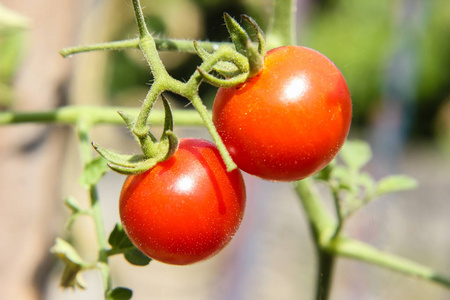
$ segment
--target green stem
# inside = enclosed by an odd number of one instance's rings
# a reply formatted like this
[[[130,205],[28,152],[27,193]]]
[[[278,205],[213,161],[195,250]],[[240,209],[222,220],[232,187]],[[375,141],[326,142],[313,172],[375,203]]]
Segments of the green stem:
[[[237,165],[233,161],[214,125],[206,107],[201,100],[197,93],[190,97],[191,102],[196,109],[200,115],[203,121],[215,143],[223,159],[225,164],[227,167],[227,171],[229,172],[237,168]]]
[[[132,129],[133,134],[138,138],[142,149],[144,154],[148,157],[154,157],[157,151],[157,147],[150,137],[149,132],[149,128],[147,124],[150,112],[157,98],[161,92],[157,87],[156,82],[150,89],[142,105],[141,109],[137,118],[134,126]]]
[[[91,206],[91,213],[95,226],[98,248],[98,265],[102,275],[102,278],[105,295],[111,288],[111,277],[108,262],[108,257],[106,253],[108,249],[108,240],[107,242],[103,221],[100,203],[96,185],[92,185],[89,189],[90,202]],[[77,125],[77,130],[80,143],[80,153],[84,167],[92,160],[92,149],[90,144],[89,133],[91,125],[87,120],[80,119]]]
[[[80,46],[66,48],[61,50],[60,54],[64,57],[80,53],[96,51],[114,50],[133,49],[139,49],[139,38],[135,38],[135,39],[116,41]],[[172,51],[196,54],[196,51],[192,40],[170,39],[156,39],[155,37],[154,41],[157,50],[161,52],[168,51]],[[197,44],[201,47],[209,52],[213,52],[223,45],[227,45],[233,47],[233,43],[221,42],[198,41]]]
[[[10,111],[0,112],[0,126],[23,123],[48,123],[74,125],[78,123],[82,119],[87,121],[90,125],[102,124],[123,125],[124,121],[119,115],[117,111],[121,110],[131,115],[137,116],[139,113],[139,109],[135,108],[103,107],[81,106],[68,106],[52,110],[44,111],[28,112]],[[173,111],[174,122],[180,125],[187,126],[202,126],[204,123],[197,111],[181,109]],[[164,110],[153,110],[148,120],[148,124],[164,125]]]
[[[150,35],[146,26],[142,10],[139,0],[133,0],[133,6],[139,31],[139,34],[141,39],[145,36],[146,36]]]
[[[348,238],[342,237],[338,237],[331,242],[327,248],[327,251],[334,254],[362,261],[398,272],[402,273],[406,275],[420,278],[431,281],[450,288],[450,277],[445,275],[440,274],[430,268],[404,258],[378,250],[371,246],[362,242]]]
[[[271,18],[272,22],[269,26],[267,34],[268,49],[270,49],[281,46],[286,45],[292,45],[296,44],[296,21],[295,14],[297,9],[295,0],[273,0],[273,17]]]
[[[318,257],[318,269],[316,287],[316,300],[324,300],[328,299],[329,292],[331,288],[331,283],[334,260],[334,254],[326,252],[325,249],[334,233],[336,229],[336,225],[327,211],[322,202],[313,188],[313,183],[311,179],[305,179],[295,183],[295,189],[306,213],[312,234]]]
[[[294,183],[296,192],[306,213],[315,241],[317,242],[319,247],[328,243],[335,231],[336,225],[317,194],[313,187],[313,183],[311,179],[304,179]]]
[[[331,287],[333,270],[335,258],[335,254],[330,254],[318,248],[318,264],[319,268],[318,269],[316,285],[317,285],[316,290],[316,300],[325,300],[329,298]]]
[[[337,225],[335,231],[333,235],[333,238],[338,236],[342,229],[345,221],[345,219],[343,215],[339,194],[339,189],[333,186],[331,186],[332,195],[337,217]]]
[[[137,249],[133,246],[125,248],[112,248],[105,252],[105,255],[110,256],[121,254],[123,254],[130,250]]]
[[[124,49],[133,48],[139,49],[139,40],[137,37],[136,39],[117,41],[88,45],[65,48],[59,51],[59,52],[63,57],[67,57],[71,55],[80,53],[96,51],[113,50],[120,50]]]

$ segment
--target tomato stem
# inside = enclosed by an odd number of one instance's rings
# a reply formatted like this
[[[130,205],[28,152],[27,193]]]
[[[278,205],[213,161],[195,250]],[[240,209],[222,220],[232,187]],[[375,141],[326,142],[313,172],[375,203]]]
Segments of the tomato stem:
[[[114,50],[133,49],[140,49],[139,44],[139,38],[132,39],[100,43],[89,45],[77,46],[65,48],[58,52],[64,57],[80,53],[96,51]],[[195,54],[196,51],[192,40],[174,39],[160,39],[154,38],[155,46],[158,51],[174,51]],[[225,45],[227,46],[234,47],[233,43],[225,42],[197,41],[197,44],[208,52],[212,52]]]
[[[295,14],[297,9],[295,0],[274,0],[273,3],[273,17],[271,18],[271,22],[267,31],[267,37],[268,49],[286,45],[295,45],[297,37],[296,28],[296,21]]]
[[[334,259],[334,253],[330,253],[325,250],[335,232],[337,226],[328,213],[320,198],[313,188],[313,182],[310,178],[295,182],[295,189],[300,200],[307,215],[316,248],[318,259],[318,264],[316,288],[316,300],[324,300],[328,299],[329,291],[331,288],[331,283]]]
[[[28,112],[10,111],[6,111],[0,112],[0,126],[4,125],[22,123],[43,123],[66,124],[71,125],[76,124],[82,119],[89,122],[92,126],[99,124],[123,125],[123,120],[116,111],[121,110],[132,116],[137,116],[140,109],[132,108],[106,107],[84,106],[67,106],[52,110]],[[203,121],[197,111],[189,110],[179,109],[172,111],[175,123],[186,126],[203,126]],[[164,125],[164,119],[165,115],[163,110],[153,110],[147,121],[152,124]]]
[[[375,265],[401,273],[405,275],[421,278],[450,288],[450,277],[439,273],[428,267],[422,265],[415,262],[389,253],[383,252],[363,242],[345,237],[339,236],[331,241],[325,250],[330,253],[341,256],[354,259]]]
[[[321,249],[318,249],[318,266],[316,284],[317,285],[316,290],[316,300],[327,300],[329,297],[331,288],[332,278],[333,269],[335,260],[335,255],[326,252]]]
[[[96,185],[91,185],[89,188],[89,193],[92,216],[94,222],[98,248],[98,266],[101,272],[105,295],[111,288],[111,278],[108,260],[106,253],[108,249],[108,241],[107,241],[104,227],[102,213]],[[85,120],[81,119],[77,124],[77,131],[80,143],[80,151],[83,164],[86,167],[92,160],[92,153],[89,135],[91,124]]]

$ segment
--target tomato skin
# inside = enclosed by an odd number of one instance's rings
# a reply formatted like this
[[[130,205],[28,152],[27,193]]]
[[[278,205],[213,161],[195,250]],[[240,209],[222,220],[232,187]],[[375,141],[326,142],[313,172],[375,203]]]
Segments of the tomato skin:
[[[178,150],[172,157],[144,173],[127,177],[123,186],[120,197],[119,206],[120,217],[125,230],[133,244],[145,254],[154,259],[168,264],[183,265],[189,264],[209,258],[226,246],[238,229],[244,214],[246,196],[244,182],[239,170],[228,172],[215,145],[207,141],[198,139],[181,139]]]
[[[324,168],[335,156],[345,141],[351,125],[352,107],[350,92],[344,78],[339,70],[327,57],[312,49],[299,46],[284,46],[268,51],[265,60],[265,65],[261,73],[238,87],[219,89],[213,104],[213,122],[237,166],[246,172],[268,180],[279,181],[296,181],[310,176]]]

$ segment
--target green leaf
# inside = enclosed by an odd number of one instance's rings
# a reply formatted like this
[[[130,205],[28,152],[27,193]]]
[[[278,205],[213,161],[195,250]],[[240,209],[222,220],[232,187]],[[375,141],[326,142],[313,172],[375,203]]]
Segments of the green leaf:
[[[370,199],[367,200],[371,200],[371,197],[372,198],[377,185],[375,181],[372,176],[368,173],[360,173],[358,177],[358,184],[359,186],[364,188],[365,190],[366,197],[369,197]]]
[[[78,287],[84,289],[85,287],[85,282],[81,276],[81,272],[87,265],[84,261],[79,255],[77,251],[68,243],[62,239],[57,238],[54,246],[50,249],[51,253],[57,255],[60,260],[64,263],[65,267],[60,281],[60,285],[65,288],[73,288]]]
[[[92,160],[87,164],[86,165],[80,178],[80,183],[84,188],[88,189],[92,186],[98,183],[98,182],[109,169],[107,163],[107,161],[102,157],[96,157],[96,158]]]
[[[341,165],[336,165],[332,170],[332,171],[331,175],[333,179],[335,179],[342,185],[350,185],[351,178],[349,170],[345,167]]]
[[[372,152],[370,147],[368,143],[364,141],[360,140],[348,140],[344,145],[339,153],[339,155],[343,162],[351,169],[359,171],[363,167],[371,160],[372,156]]]
[[[126,251],[124,254],[125,259],[130,263],[134,265],[140,266],[144,266],[149,264],[151,260],[151,258],[150,258],[141,252],[139,249],[136,248]]]
[[[416,188],[418,184],[416,180],[408,176],[404,175],[393,175],[384,178],[379,181],[377,187],[376,191],[376,195],[379,196],[395,192],[414,189]]]
[[[106,295],[106,299],[109,300],[128,300],[132,298],[132,290],[122,287],[118,287],[114,289],[109,291]]]
[[[128,262],[134,265],[143,266],[148,264],[152,260],[144,254],[132,244],[123,227],[121,223],[117,223],[110,235],[108,241],[114,250],[118,251],[122,250],[125,258]]]
[[[121,249],[128,248],[133,246],[132,242],[129,239],[122,225],[123,224],[117,223],[114,228],[109,237],[108,241],[111,246],[115,249]]]

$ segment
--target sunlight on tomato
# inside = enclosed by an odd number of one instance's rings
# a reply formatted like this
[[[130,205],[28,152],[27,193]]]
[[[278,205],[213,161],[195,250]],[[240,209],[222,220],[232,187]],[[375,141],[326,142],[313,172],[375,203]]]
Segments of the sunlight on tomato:
[[[351,125],[352,109],[351,96],[347,85],[340,71],[327,57],[316,51],[305,47],[295,46],[283,46],[269,51],[266,56],[264,68],[261,73],[239,86],[232,88],[220,88],[216,96],[213,107],[213,121],[230,154],[239,168],[248,173],[268,180],[281,181],[293,181],[303,179],[321,170],[334,158],[346,139]]]
[[[181,139],[178,150],[171,158],[158,164],[150,170],[142,174],[130,176],[126,179],[121,192],[119,208],[121,220],[126,232],[133,244],[145,254],[154,259],[169,264],[183,265],[197,262],[212,257],[228,244],[237,231],[243,217],[245,206],[245,186],[239,170],[228,172],[215,145],[207,141],[196,139]]]

